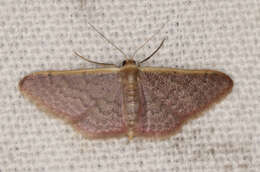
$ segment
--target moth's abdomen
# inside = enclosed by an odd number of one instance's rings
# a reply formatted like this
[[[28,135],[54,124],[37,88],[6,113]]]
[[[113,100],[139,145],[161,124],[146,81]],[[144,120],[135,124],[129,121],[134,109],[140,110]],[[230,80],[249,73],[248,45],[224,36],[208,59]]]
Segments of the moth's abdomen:
[[[123,106],[124,112],[124,117],[126,121],[128,128],[128,133],[129,137],[132,137],[134,129],[138,119],[138,117],[140,106],[140,95],[139,91],[137,77],[138,79],[138,68],[135,66],[126,66],[128,67],[124,67],[121,71],[121,78],[123,91],[124,107]]]
[[[128,124],[133,125],[136,118],[136,114],[138,113],[139,105],[139,101],[138,92],[137,83],[129,83],[125,85],[124,94],[125,92],[125,102],[126,110],[128,114],[127,116]]]

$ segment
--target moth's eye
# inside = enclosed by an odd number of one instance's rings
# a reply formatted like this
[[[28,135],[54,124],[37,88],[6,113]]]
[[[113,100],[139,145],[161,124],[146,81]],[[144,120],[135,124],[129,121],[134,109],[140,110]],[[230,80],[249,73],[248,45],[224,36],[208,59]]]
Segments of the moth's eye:
[[[125,59],[122,63],[122,67],[123,66],[126,64],[126,60]]]

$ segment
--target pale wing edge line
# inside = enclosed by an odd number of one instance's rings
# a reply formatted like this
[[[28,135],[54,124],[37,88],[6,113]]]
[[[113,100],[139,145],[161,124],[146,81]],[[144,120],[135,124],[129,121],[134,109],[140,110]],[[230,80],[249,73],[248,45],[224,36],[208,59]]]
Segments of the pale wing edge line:
[[[69,125],[69,127],[76,131],[76,132],[82,134],[80,135],[90,140],[99,139],[119,138],[126,136],[127,136],[127,133],[125,132],[121,132],[110,134],[112,135],[103,134],[95,136],[90,132],[84,132],[77,127],[77,122],[75,122],[67,118],[66,117],[65,113],[58,111],[53,110],[45,104],[40,100],[29,94],[21,91],[22,95],[28,99],[33,104],[42,112],[44,112],[48,116],[54,119],[58,119],[60,121],[64,122],[64,123]]]
[[[116,73],[120,71],[120,68],[98,68],[94,69],[87,69],[71,70],[64,70],[56,71],[52,70],[46,71],[34,72],[30,75],[37,75],[41,74],[46,75],[50,74],[54,75],[65,74],[74,74],[85,73],[92,74],[101,73],[99,74],[106,73]]]
[[[30,75],[46,74],[45,75],[51,74],[53,75],[66,74],[71,74],[86,73],[90,74],[105,73],[116,73],[120,72],[121,69],[119,68],[97,68],[93,69],[88,69],[70,70],[62,70],[58,71],[52,70],[46,71],[34,72]],[[140,67],[138,68],[140,71],[147,72],[169,72],[188,73],[199,73],[201,74],[206,72],[209,73],[219,73],[224,74],[224,73],[219,71],[206,69],[197,69],[199,70],[185,69],[168,68],[160,67]]]
[[[170,72],[185,73],[190,73],[188,74],[193,73],[204,74],[205,72],[208,73],[219,73],[224,74],[224,73],[219,71],[206,69],[200,69],[196,70],[190,69],[180,69],[172,68],[156,67],[141,67],[138,69],[144,72]]]

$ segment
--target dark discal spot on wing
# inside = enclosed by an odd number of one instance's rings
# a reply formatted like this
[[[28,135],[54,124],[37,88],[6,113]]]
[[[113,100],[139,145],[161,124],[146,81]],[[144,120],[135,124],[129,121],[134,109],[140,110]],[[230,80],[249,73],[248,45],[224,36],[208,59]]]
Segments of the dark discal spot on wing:
[[[221,97],[227,94],[230,89],[232,88],[233,84],[232,80],[225,74],[218,72],[184,72],[154,72],[142,71],[140,74],[140,81],[144,94],[145,103],[144,104],[145,112],[139,124],[141,135],[149,135],[154,134],[161,135],[168,134],[173,131],[189,118],[201,111],[213,103]]]

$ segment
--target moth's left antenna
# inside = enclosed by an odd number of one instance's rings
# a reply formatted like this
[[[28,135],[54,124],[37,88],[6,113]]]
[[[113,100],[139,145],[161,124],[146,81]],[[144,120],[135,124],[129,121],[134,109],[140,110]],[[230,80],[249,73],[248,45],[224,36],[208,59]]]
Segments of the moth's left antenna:
[[[106,39],[105,35],[100,32],[95,26],[90,23],[88,23],[91,27],[93,29],[104,39],[109,43],[115,48],[123,54],[126,59],[127,57],[126,53],[125,53],[111,41],[107,38]]]
[[[114,64],[106,63],[102,63],[90,60],[83,56],[82,56],[76,52],[74,52],[75,55],[83,59],[84,60],[89,62],[92,63],[99,65],[107,66],[111,66],[116,67],[116,65]]]

